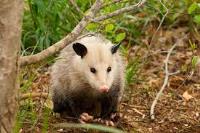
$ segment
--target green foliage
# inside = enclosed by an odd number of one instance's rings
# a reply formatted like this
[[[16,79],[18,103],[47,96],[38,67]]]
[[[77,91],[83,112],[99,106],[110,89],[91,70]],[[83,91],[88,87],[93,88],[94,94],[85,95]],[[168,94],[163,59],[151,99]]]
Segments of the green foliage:
[[[98,28],[99,26],[99,24],[95,23],[92,23],[88,24],[89,25],[85,28],[89,31],[95,32]]]
[[[21,84],[22,84],[20,88],[20,91],[23,93],[29,91],[30,88],[34,79],[36,78],[36,75],[33,74],[28,77],[28,75],[24,74],[26,75],[21,75],[24,77],[21,77],[23,81]],[[27,76],[28,79],[26,80],[23,78],[25,77]]]
[[[25,126],[24,123],[27,123],[32,126],[30,127],[34,129],[32,130],[36,129],[34,127],[37,121],[38,114],[34,111],[35,107],[34,103],[31,98],[29,99],[26,101],[25,101],[23,105],[21,105],[17,114],[16,122],[15,126],[13,130],[14,133],[19,133],[20,129],[24,127]]]
[[[82,18],[82,14],[77,12],[75,8],[71,4],[68,0],[25,0],[25,10],[23,22],[22,44],[22,54],[24,55],[36,53],[48,47],[58,41],[72,30],[80,20]],[[130,14],[123,14],[99,23],[91,23],[87,26],[86,30],[94,32],[98,32],[102,33],[107,36],[107,38],[112,40],[114,43],[118,43],[126,38],[129,38],[131,44],[139,43],[139,39],[144,34],[147,24],[154,20],[158,18],[161,19],[166,12],[166,10],[159,1],[151,0],[152,1],[147,1],[146,6],[141,9],[136,9]],[[182,2],[183,1],[175,3],[171,0],[163,3],[168,7],[174,6],[173,11],[177,13],[175,13],[166,18],[166,20],[172,21],[178,17],[178,12],[184,10]],[[124,2],[107,6],[101,10],[100,15],[109,13],[118,9],[122,7],[137,3],[139,1],[130,1],[124,0]],[[77,0],[75,1],[80,8],[83,13],[90,7],[94,0]],[[195,6],[188,9],[191,14],[196,10]],[[104,0],[105,4],[111,2],[108,0]],[[138,13],[143,14],[142,16],[134,15]],[[196,15],[195,21],[198,22],[198,18]],[[174,15],[174,17],[171,16]]]
[[[126,34],[124,33],[121,33],[117,34],[117,35],[115,39],[115,42],[120,42],[124,39],[125,39]]]
[[[200,15],[195,15],[194,18],[194,22],[198,24],[200,24]]]
[[[136,80],[137,81],[136,77],[140,66],[140,59],[138,58],[136,58],[131,61],[130,62],[127,66],[126,69],[125,80],[126,78],[126,84],[129,85],[133,84]]]
[[[25,0],[25,10],[23,22],[22,44],[22,54],[24,55],[36,53],[48,47],[56,42],[62,38],[72,30],[80,20],[82,18],[83,14],[77,12],[77,11],[71,4],[68,0]],[[161,2],[156,0],[151,0],[146,2],[144,7],[140,9],[136,9],[131,13],[126,13],[106,20],[99,23],[91,23],[87,26],[86,30],[94,32],[99,32],[105,35],[109,39],[111,39],[114,43],[118,43],[123,40],[129,39],[131,45],[140,44],[140,38],[142,38],[145,33],[148,24],[149,24],[153,21],[159,21],[163,18],[167,8],[170,12],[164,20],[163,24],[171,24],[175,23],[177,18],[182,16],[187,9],[188,14],[192,16],[193,21],[196,23],[200,23],[199,10],[199,3],[195,0],[192,2],[188,0],[181,1],[175,2],[173,0],[165,1],[161,4]],[[101,15],[109,13],[125,6],[129,6],[131,4],[136,4],[139,0],[133,1],[129,1],[125,0],[122,2],[117,4],[113,4],[105,7],[101,10],[99,15]],[[76,0],[77,5],[78,5],[83,13],[87,11],[94,1],[95,0]],[[110,0],[104,0],[105,4],[111,3]]]
[[[193,70],[195,70],[196,69],[198,64],[200,60],[200,58],[198,56],[194,56],[193,54],[191,61],[191,65]],[[192,42],[191,41],[190,39],[189,41],[190,47],[193,53],[197,48],[197,44]]]
[[[109,32],[108,33],[113,31],[114,29],[114,25],[112,24],[107,24],[105,28],[105,32]]]
[[[23,22],[22,43],[23,43],[22,48],[22,53],[26,55],[32,53],[36,53],[48,47],[59,40],[73,29],[80,20],[82,16],[77,12],[75,8],[72,8],[72,7],[68,0],[25,0],[25,9]],[[84,3],[79,6],[84,11],[88,9],[90,5],[90,0],[84,0],[84,2],[82,0],[78,0],[78,5],[82,2]]]
[[[193,50],[197,49],[197,45],[194,43],[190,41],[192,40],[189,40],[189,42],[191,50],[195,51]]]
[[[200,3],[198,3],[195,1],[191,3],[188,8],[188,13],[192,18],[192,19],[196,24],[200,25]]]
[[[27,115],[27,111],[25,110],[20,110],[17,114],[17,116],[14,129],[13,130],[14,133],[19,133],[20,130],[23,126],[23,122],[25,119]]]
[[[199,59],[199,57],[197,56],[193,56],[192,59],[191,64],[192,62],[192,68],[195,69],[198,63]]]
[[[198,4],[195,2],[191,4],[188,9],[188,14],[192,14],[198,7]]]
[[[49,124],[49,118],[51,114],[51,110],[49,108],[45,107],[43,113],[43,115],[42,119],[43,117],[42,126],[42,133],[47,133],[48,132]]]

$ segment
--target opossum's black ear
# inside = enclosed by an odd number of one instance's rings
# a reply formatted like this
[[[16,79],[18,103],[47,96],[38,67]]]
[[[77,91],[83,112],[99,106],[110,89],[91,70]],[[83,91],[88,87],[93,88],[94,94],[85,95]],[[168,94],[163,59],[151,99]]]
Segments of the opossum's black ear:
[[[121,44],[120,42],[119,44],[112,46],[111,49],[112,54],[116,53],[119,48]]]
[[[81,56],[82,59],[87,53],[87,49],[83,44],[79,43],[74,43],[73,46],[73,48],[77,55]]]

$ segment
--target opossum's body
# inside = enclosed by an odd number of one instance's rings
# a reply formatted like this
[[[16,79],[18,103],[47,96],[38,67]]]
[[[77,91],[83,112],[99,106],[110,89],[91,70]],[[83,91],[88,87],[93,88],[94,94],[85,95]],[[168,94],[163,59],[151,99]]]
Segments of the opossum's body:
[[[111,52],[111,48],[114,45],[109,41],[105,39],[100,35],[96,34],[92,35],[87,35],[80,38],[75,42],[65,47],[62,51],[52,68],[51,76],[52,80],[51,85],[52,92],[53,108],[54,112],[62,113],[66,113],[71,116],[79,117],[81,113],[85,112],[96,117],[109,117],[110,114],[116,112],[118,103],[121,99],[124,86],[124,64],[121,58],[116,49]],[[107,89],[108,92],[104,92],[98,91],[100,87],[102,90]],[[77,47],[73,44],[78,44]],[[87,50],[84,52],[82,51]],[[113,68],[110,70],[108,69]]]

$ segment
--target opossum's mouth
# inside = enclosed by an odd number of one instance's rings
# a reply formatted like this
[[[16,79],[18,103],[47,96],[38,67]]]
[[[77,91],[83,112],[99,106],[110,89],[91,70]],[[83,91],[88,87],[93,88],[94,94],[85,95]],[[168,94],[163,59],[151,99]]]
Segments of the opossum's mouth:
[[[99,91],[103,93],[107,93],[109,91],[109,87],[106,85],[101,86],[99,87]]]

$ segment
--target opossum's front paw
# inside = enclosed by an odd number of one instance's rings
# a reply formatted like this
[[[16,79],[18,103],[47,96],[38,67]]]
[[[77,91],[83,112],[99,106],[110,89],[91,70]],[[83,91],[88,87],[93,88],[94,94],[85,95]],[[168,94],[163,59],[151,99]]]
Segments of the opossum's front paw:
[[[122,117],[122,114],[120,113],[113,113],[110,115],[110,119],[116,122],[117,121]]]
[[[100,118],[96,118],[98,119],[94,119],[93,122],[96,123],[105,124],[107,126],[115,126],[114,122],[111,120],[104,119]]]
[[[94,117],[90,115],[89,114],[84,112],[84,113],[81,114],[79,120],[80,123],[84,123],[91,122],[93,121]]]

